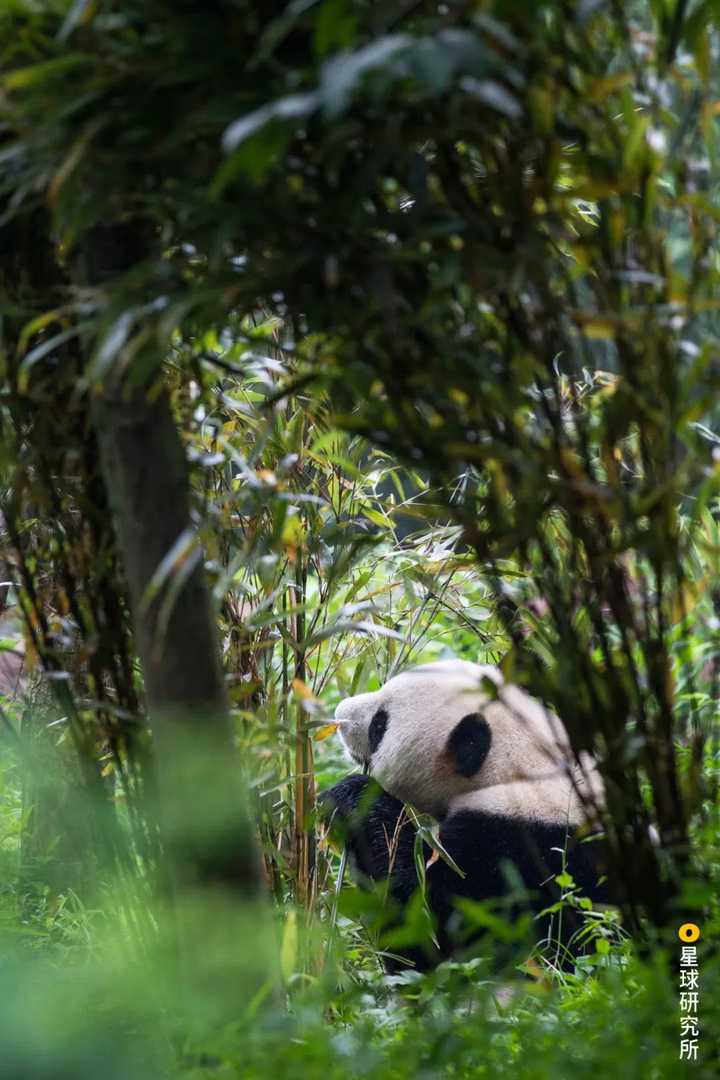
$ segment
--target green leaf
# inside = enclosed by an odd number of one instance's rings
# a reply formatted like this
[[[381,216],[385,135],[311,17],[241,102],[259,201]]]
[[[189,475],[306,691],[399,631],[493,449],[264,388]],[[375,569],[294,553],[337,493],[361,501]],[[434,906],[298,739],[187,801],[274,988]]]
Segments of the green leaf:
[[[27,392],[31,369],[41,360],[67,341],[71,340],[79,334],[79,327],[74,326],[64,330],[41,343],[26,354],[20,365],[18,387],[21,392]]]
[[[260,108],[238,119],[228,126],[222,137],[222,147],[228,153],[235,150],[252,135],[273,121],[286,121],[304,119],[317,108],[319,103],[317,92],[290,95]]]
[[[90,58],[82,54],[71,54],[11,71],[2,78],[2,83],[7,91],[29,90],[45,82],[50,83],[89,63]]]
[[[313,40],[313,46],[315,55],[320,58],[335,50],[347,49],[351,46],[356,33],[358,19],[348,0],[325,0],[316,16]]]
[[[58,41],[63,42],[67,40],[78,26],[91,20],[97,10],[95,0],[74,0],[74,1],[58,33]]]

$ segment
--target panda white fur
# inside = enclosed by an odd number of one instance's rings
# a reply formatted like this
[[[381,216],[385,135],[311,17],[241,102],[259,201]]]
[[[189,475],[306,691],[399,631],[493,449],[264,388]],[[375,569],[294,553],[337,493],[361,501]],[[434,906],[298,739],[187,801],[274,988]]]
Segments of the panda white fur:
[[[559,896],[554,877],[566,866],[585,895],[600,903],[609,899],[606,889],[598,885],[603,851],[598,842],[574,844],[574,833],[593,829],[603,802],[603,786],[594,761],[586,754],[575,760],[561,721],[521,689],[506,683],[498,669],[456,659],[418,666],[389,680],[380,690],[343,700],[335,713],[340,736],[353,761],[366,767],[371,776],[350,775],[322,796],[321,804],[335,811],[360,878],[387,882],[397,910],[393,927],[418,888],[415,828],[403,813],[404,802],[440,821],[439,842],[465,874],[464,879],[443,860],[431,860],[426,871],[427,900],[435,919],[437,947],[419,945],[394,950],[404,961],[424,969],[462,949],[468,935],[455,905],[458,899],[484,901],[507,897],[510,890],[506,864],[511,862],[525,887],[525,900],[513,902],[505,913],[512,918],[529,909],[536,917]],[[566,911],[561,940],[567,967],[572,959],[571,941],[578,924]],[[535,918],[538,940],[548,936],[548,919]]]

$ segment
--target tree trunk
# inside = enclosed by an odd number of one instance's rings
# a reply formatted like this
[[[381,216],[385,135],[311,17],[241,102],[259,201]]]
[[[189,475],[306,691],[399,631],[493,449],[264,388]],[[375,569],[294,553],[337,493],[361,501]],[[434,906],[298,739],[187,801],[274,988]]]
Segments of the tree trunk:
[[[144,675],[148,714],[156,748],[163,826],[176,878],[203,883],[213,882],[248,894],[257,892],[260,874],[240,789],[229,711],[217,647],[215,622],[200,551],[191,518],[187,463],[165,390],[155,381],[132,387],[111,374],[93,405],[93,420],[131,602],[137,647]],[[136,231],[119,226],[93,229],[84,246],[84,276],[88,284],[101,285],[134,263],[141,247]]]
[[[231,727],[208,588],[190,517],[187,472],[182,448],[166,394],[151,398],[146,392],[135,392],[125,400],[118,394],[105,393],[94,405],[94,423],[130,595],[138,651],[144,674],[147,706],[156,748],[165,824],[183,874],[253,892],[259,876],[240,794]]]

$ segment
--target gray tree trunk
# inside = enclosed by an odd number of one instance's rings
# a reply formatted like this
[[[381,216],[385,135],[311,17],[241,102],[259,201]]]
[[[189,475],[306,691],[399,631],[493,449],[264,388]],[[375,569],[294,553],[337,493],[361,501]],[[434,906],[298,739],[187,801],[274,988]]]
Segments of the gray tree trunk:
[[[191,518],[187,463],[168,398],[157,378],[139,387],[111,376],[93,405],[93,421],[99,443],[102,470],[112,508],[116,534],[128,584],[138,652],[144,675],[147,706],[156,751],[163,826],[176,877],[202,882],[210,881],[250,894],[258,889],[260,874],[239,784],[239,771],[218,649],[214,614]],[[97,228],[88,236],[83,252],[85,283],[100,286],[134,263],[142,246],[136,231],[117,226]]]

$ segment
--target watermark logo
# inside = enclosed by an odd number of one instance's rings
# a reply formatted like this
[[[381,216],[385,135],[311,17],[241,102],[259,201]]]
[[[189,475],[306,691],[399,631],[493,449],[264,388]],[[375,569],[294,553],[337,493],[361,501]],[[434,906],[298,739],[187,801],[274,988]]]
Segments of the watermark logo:
[[[683,944],[681,950],[679,979],[680,999],[680,1060],[697,1061],[699,1045],[699,1001],[700,993],[696,943],[701,936],[699,927],[693,923],[685,923],[678,929],[678,937]]]

